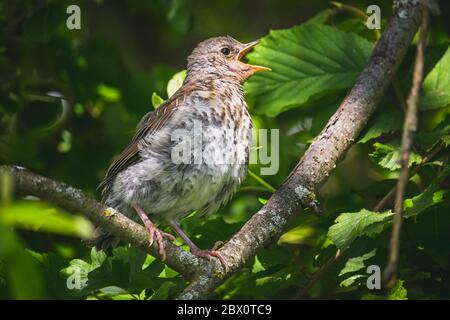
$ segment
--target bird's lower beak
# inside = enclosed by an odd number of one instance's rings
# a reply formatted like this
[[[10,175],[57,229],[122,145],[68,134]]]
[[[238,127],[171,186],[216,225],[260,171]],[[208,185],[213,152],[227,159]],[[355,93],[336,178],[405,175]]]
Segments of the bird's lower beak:
[[[236,59],[236,60],[240,61],[253,47],[259,43],[259,41],[254,41],[247,44],[246,45],[242,50],[238,52]],[[245,65],[254,71],[254,72],[259,71],[271,70],[271,68],[265,67],[263,66],[253,65],[245,63]]]

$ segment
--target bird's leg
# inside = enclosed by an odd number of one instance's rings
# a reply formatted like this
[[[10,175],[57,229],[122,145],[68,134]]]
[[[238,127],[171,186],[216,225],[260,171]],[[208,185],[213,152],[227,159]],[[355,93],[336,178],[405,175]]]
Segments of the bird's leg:
[[[171,241],[175,241],[176,240],[174,236],[168,233],[162,231],[155,227],[154,225],[143,210],[143,209],[138,206],[133,206],[134,209],[137,213],[144,224],[146,229],[148,230],[150,237],[150,246],[151,244],[152,246],[155,236],[158,243],[159,249],[159,253],[162,257],[162,260],[165,260],[165,253],[163,241],[163,238],[167,238]]]
[[[177,222],[170,222],[170,225],[189,247],[191,249],[191,253],[199,257],[211,259],[211,257],[214,257],[218,259],[224,268],[226,270],[227,270],[227,266],[224,258],[219,251],[215,250],[203,250],[197,247],[188,236],[181,228]]]

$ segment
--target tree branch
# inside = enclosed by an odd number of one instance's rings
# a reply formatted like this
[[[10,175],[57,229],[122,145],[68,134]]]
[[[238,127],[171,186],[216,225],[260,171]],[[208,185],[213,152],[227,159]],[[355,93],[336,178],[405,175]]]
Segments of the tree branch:
[[[332,117],[322,132],[317,136],[291,174],[280,188],[257,213],[253,216],[231,240],[222,247],[220,251],[227,261],[229,270],[225,273],[199,274],[178,298],[183,299],[197,299],[204,298],[227,278],[235,272],[256,254],[257,250],[275,241],[283,232],[292,218],[305,206],[311,202],[311,196],[316,188],[321,185],[335,167],[338,161],[356,138],[377,106],[404,56],[409,45],[420,22],[421,10],[417,1],[395,1],[396,9],[388,27],[377,44],[367,65],[337,111]]]
[[[383,274],[383,279],[384,285],[388,288],[392,287],[396,280],[396,273],[398,260],[400,235],[402,219],[403,203],[406,187],[409,180],[409,160],[415,134],[418,124],[418,106],[419,92],[422,84],[425,55],[426,40],[429,22],[429,14],[428,9],[424,8],[422,15],[421,29],[419,42],[417,48],[412,86],[407,102],[407,106],[403,129],[400,156],[401,167],[400,171],[400,175],[397,183],[395,201],[395,212],[392,233],[390,241],[390,252],[388,262]]]
[[[123,240],[141,248],[153,256],[158,257],[158,248],[156,243],[149,247],[149,236],[147,231],[142,226],[128,218],[114,209],[106,207],[92,198],[86,195],[80,190],[72,187],[64,183],[55,181],[31,172],[24,168],[16,166],[0,166],[0,173],[5,174],[10,174],[13,179],[14,189],[18,192],[27,195],[33,195],[56,205],[70,212],[82,214],[96,224]],[[210,267],[207,262],[185,251],[165,240],[166,259],[165,263],[173,269],[180,273],[187,279],[191,279],[196,272],[200,270],[208,271]]]

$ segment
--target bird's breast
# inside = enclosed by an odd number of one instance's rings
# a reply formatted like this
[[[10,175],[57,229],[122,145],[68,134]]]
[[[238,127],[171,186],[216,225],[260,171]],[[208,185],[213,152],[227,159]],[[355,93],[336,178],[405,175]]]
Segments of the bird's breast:
[[[196,101],[189,110],[184,111],[187,113],[180,123],[180,128],[185,129],[186,135],[186,139],[190,141],[190,145],[193,155],[192,160],[198,164],[200,162],[208,168],[213,168],[219,171],[228,171],[229,167],[233,167],[247,164],[252,137],[252,124],[243,97],[232,95],[224,98],[220,96],[210,100]]]
[[[252,128],[251,119],[247,111],[244,99],[240,97],[232,97],[225,101],[204,94],[193,95],[187,98],[182,106],[172,117],[169,124],[156,135],[151,135],[151,148],[141,150],[145,160],[137,166],[143,171],[138,179],[134,173],[133,178],[139,181],[146,181],[140,189],[146,191],[140,197],[146,210],[166,219],[179,219],[195,210],[205,213],[216,211],[220,205],[229,199],[246,176],[250,149],[252,138]]]

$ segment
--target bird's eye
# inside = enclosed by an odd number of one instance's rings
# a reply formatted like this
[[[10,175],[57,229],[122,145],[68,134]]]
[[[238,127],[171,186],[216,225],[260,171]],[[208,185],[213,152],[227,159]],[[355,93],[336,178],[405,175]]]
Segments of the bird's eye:
[[[231,52],[229,48],[225,47],[220,50],[222,54],[226,55],[226,56],[230,54],[230,52]]]

